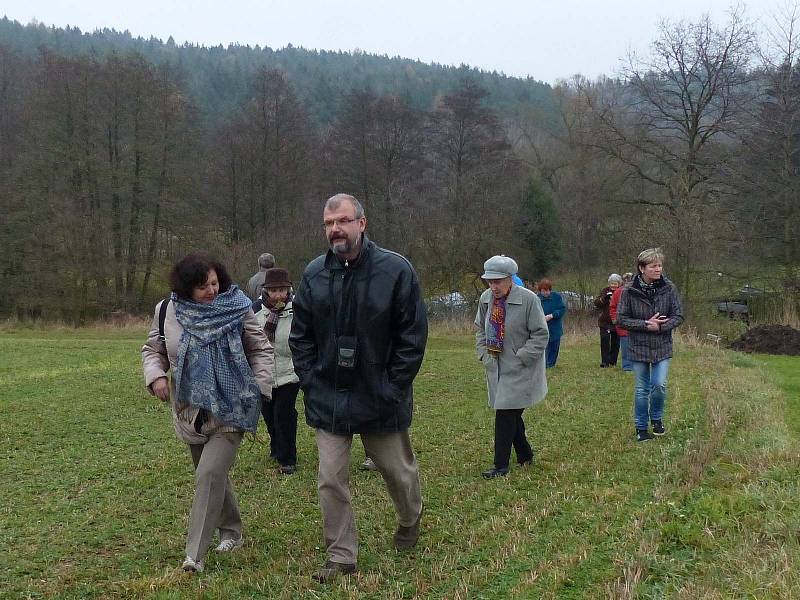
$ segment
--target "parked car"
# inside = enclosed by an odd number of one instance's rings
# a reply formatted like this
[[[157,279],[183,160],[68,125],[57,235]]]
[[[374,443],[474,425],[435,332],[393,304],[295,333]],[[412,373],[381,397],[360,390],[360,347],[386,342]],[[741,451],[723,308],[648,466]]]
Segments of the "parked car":
[[[740,289],[734,297],[723,300],[717,303],[717,313],[725,314],[732,319],[737,318],[745,320],[749,320],[750,314],[750,308],[748,304],[753,298],[758,297],[764,294],[764,290],[747,285]]]
[[[722,300],[717,305],[717,312],[726,314],[731,318],[746,318],[749,313],[747,303],[739,300]]]
[[[474,308],[461,292],[456,291],[430,298],[427,303],[429,317],[434,318],[451,317],[471,314]]]
[[[573,310],[589,311],[594,310],[594,297],[590,295],[582,294],[567,290],[558,290],[558,292],[562,297],[567,305],[568,309]]]

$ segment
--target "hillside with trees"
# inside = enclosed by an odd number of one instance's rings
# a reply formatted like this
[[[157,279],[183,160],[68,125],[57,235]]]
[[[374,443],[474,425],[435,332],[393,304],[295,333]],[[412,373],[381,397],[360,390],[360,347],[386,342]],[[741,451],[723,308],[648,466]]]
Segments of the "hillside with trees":
[[[798,167],[800,92],[794,15],[788,15],[784,50],[759,53],[754,35],[737,14],[727,23],[665,23],[647,58],[631,57],[625,77],[590,81],[578,77],[552,87],[530,79],[370,54],[234,46],[209,48],[143,39],[106,29],[92,33],[0,20],[0,273],[8,286],[0,301],[0,316],[47,316],[80,322],[117,311],[143,313],[166,293],[165,274],[175,257],[201,248],[220,255],[241,282],[252,273],[257,255],[268,249],[297,278],[306,262],[324,249],[320,205],[333,192],[351,192],[365,204],[372,240],[410,256],[430,295],[459,289],[474,293],[482,261],[494,252],[514,255],[528,279],[566,271],[626,270],[640,248],[661,244],[669,256],[668,272],[690,300],[709,297],[708,273],[722,272],[734,283],[766,271],[774,288],[797,294],[800,218]]]

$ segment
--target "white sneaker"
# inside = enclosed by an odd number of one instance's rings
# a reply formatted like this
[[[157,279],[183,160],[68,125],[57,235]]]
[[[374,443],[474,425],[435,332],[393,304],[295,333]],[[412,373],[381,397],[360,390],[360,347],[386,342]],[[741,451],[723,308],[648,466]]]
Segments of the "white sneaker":
[[[231,552],[243,546],[244,542],[243,537],[236,539],[228,539],[221,541],[219,545],[216,547],[216,551],[221,552]]]
[[[183,570],[189,572],[202,572],[204,568],[203,561],[198,561],[187,555],[182,564]]]
[[[378,469],[377,467],[371,458],[367,457],[359,468],[362,470],[377,471]]]

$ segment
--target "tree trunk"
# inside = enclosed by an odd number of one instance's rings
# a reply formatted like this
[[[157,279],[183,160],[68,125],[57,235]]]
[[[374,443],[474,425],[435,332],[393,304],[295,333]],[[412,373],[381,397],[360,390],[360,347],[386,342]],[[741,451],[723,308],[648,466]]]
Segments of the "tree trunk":
[[[142,154],[140,137],[141,133],[141,96],[137,95],[135,102],[133,130],[133,143],[134,165],[131,193],[131,204],[130,209],[128,249],[126,277],[126,295],[128,308],[133,307],[135,299],[135,280],[138,263],[140,218],[141,214],[141,186]]]
[[[119,176],[121,168],[120,161],[120,119],[119,96],[115,89],[115,94],[113,100],[112,119],[107,132],[112,206],[111,217],[113,254],[114,258],[114,286],[117,303],[124,303],[123,256],[122,225],[122,211],[119,187]]]

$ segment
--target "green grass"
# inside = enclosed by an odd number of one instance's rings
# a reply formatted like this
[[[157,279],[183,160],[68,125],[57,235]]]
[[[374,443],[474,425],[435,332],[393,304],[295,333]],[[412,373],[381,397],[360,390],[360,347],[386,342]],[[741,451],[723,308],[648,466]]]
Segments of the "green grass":
[[[760,356],[769,370],[774,382],[784,393],[787,399],[786,406],[786,420],[795,435],[800,435],[800,357],[780,356]]]
[[[636,445],[631,420],[632,378],[617,370],[599,370],[596,340],[567,343],[550,378],[550,394],[543,404],[525,413],[530,436],[538,454],[534,468],[514,470],[508,478],[486,482],[478,475],[491,461],[493,415],[486,405],[482,372],[474,356],[471,336],[433,336],[416,387],[416,411],[411,436],[420,465],[426,509],[420,546],[408,556],[393,551],[394,514],[379,476],[355,468],[364,451],[355,440],[352,486],[361,543],[358,574],[327,587],[313,583],[308,575],[325,560],[316,490],[316,453],[311,430],[301,423],[299,433],[299,471],[293,477],[279,477],[268,459],[264,437],[243,444],[232,475],[245,521],[246,547],[231,555],[208,554],[206,572],[196,577],[179,571],[192,488],[191,462],[184,446],[174,436],[168,410],[142,389],[139,354],[144,332],[96,330],[8,331],[0,334],[0,570],[0,598],[592,598],[615,597],[668,598],[793,597],[800,583],[798,436],[800,432],[799,358],[747,357],[706,348],[680,347],[671,367],[665,438]]]

